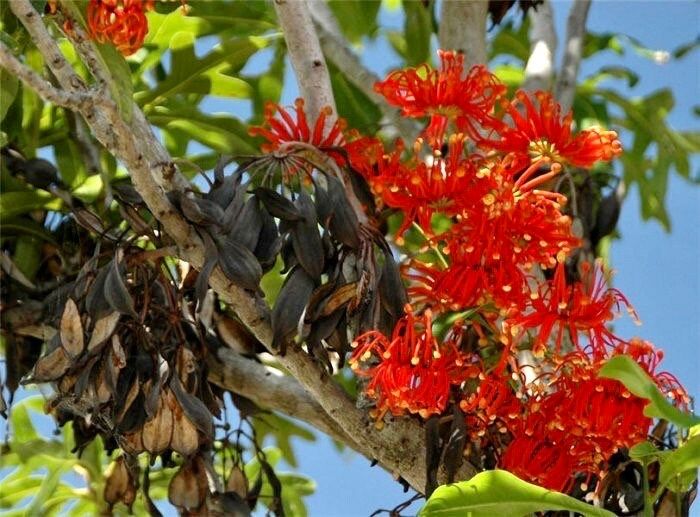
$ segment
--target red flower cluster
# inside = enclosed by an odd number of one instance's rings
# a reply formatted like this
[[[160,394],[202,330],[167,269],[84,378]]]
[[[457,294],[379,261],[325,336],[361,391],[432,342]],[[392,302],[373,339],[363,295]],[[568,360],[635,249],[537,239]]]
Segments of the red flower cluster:
[[[629,343],[621,343],[608,355],[595,359],[581,352],[574,352],[556,360],[557,366],[547,378],[540,394],[530,398],[525,407],[525,416],[512,428],[513,439],[505,450],[500,461],[500,466],[525,479],[545,487],[567,492],[571,488],[576,475],[598,476],[607,459],[620,448],[628,448],[646,439],[652,420],[643,413],[647,401],[634,396],[618,381],[596,377],[598,372],[608,357],[624,354],[633,356],[657,382],[662,390],[680,404],[687,403],[687,397],[676,379],[666,372],[655,373],[659,354],[651,345],[640,340],[634,340]]]
[[[419,319],[414,315],[411,306],[406,305],[405,314],[396,325],[390,338],[377,331],[367,332],[353,342],[354,351],[349,362],[350,366],[357,374],[371,379],[366,388],[366,394],[376,399],[376,409],[373,413],[379,424],[387,411],[399,416],[405,412],[417,414],[424,418],[444,411],[449,399],[451,386],[460,384],[470,372],[470,368],[464,368],[464,358],[455,345],[455,339],[448,339],[440,343],[432,333],[432,313],[427,309]]]
[[[611,160],[622,152],[615,132],[592,129],[573,132],[571,113],[564,116],[550,94],[517,92],[512,103],[503,98],[507,88],[482,66],[464,72],[462,55],[440,51],[441,69],[426,66],[394,72],[374,87],[390,104],[400,107],[404,116],[426,119],[426,129],[411,147],[398,140],[390,150],[381,141],[346,130],[343,122],[328,123],[329,110],[322,112],[311,129],[300,100],[293,113],[271,105],[265,109],[265,125],[250,132],[266,139],[264,150],[272,153],[287,144],[302,143],[327,153],[337,164],[363,175],[381,208],[396,209],[403,217],[395,241],[399,246],[413,229],[426,241],[419,255],[407,258],[402,268],[411,302],[389,336],[374,330],[357,337],[349,363],[358,376],[368,379],[363,392],[376,403],[372,414],[381,428],[386,415],[442,415],[451,403],[460,405],[473,443],[479,451],[489,450],[498,465],[542,486],[567,490],[578,475],[598,476],[613,452],[645,439],[651,422],[643,413],[644,401],[627,392],[619,382],[596,377],[603,363],[613,355],[630,354],[655,380],[662,391],[680,405],[687,403],[687,394],[672,375],[655,371],[662,355],[642,340],[624,341],[607,327],[624,306],[636,317],[623,293],[609,287],[601,265],[574,261],[571,254],[581,243],[565,210],[567,198],[557,190],[558,179],[571,167],[589,168],[599,160]],[[517,352],[530,351],[536,364],[526,365]]]
[[[154,0],[90,0],[87,12],[87,20],[90,33],[92,38],[101,43],[111,42],[124,56],[131,55],[141,48],[148,30],[148,22],[144,13],[154,8]]]
[[[590,263],[584,262],[582,266],[582,280],[571,285],[567,283],[564,264],[558,263],[553,279],[539,285],[537,291],[533,291],[528,302],[529,310],[515,311],[515,316],[506,322],[515,330],[520,329],[524,331],[539,328],[539,333],[533,344],[533,352],[538,356],[544,355],[551,337],[556,327],[555,352],[561,352],[565,330],[576,348],[580,350],[579,333],[584,334],[588,339],[588,343],[594,356],[599,358],[606,355],[605,347],[615,346],[620,340],[606,326],[611,322],[621,306],[625,306],[635,319],[636,314],[625,297],[619,290],[607,287],[601,263],[592,268]]]

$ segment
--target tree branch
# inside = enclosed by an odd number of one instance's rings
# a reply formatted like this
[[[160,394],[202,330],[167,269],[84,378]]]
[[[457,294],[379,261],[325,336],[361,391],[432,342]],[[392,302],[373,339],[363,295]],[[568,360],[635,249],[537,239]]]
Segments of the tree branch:
[[[10,7],[12,11],[26,28],[35,44],[46,61],[46,65],[50,68],[63,88],[68,91],[85,91],[87,87],[68,62],[61,52],[57,44],[46,29],[41,17],[28,0],[10,0]]]
[[[27,86],[33,90],[43,99],[61,107],[77,111],[81,111],[94,104],[94,99],[87,93],[79,91],[69,92],[57,88],[27,66],[22,63],[13,55],[11,51],[4,43],[0,42],[0,66],[13,74],[17,77]]]
[[[592,0],[575,0],[568,17],[565,53],[555,88],[555,94],[562,108],[562,112],[566,112],[571,108],[575,94],[576,82],[583,51],[583,46],[586,29],[586,22],[590,6]]]
[[[487,63],[488,59],[486,45],[486,20],[488,12],[488,1],[482,0],[445,0],[442,4],[438,36],[440,47],[446,50],[456,50],[465,53],[465,64],[467,69],[474,65]]]
[[[556,51],[557,40],[553,17],[553,7],[550,0],[545,0],[542,4],[531,10],[529,15],[531,23],[530,36],[531,52],[525,68],[525,78],[522,88],[530,91],[549,89],[553,74],[553,62]]]
[[[318,37],[314,30],[308,5],[305,0],[274,0],[274,5],[278,20],[284,34],[289,56],[299,84],[300,95],[307,102],[306,106],[312,120],[315,120],[320,112],[325,106],[329,106],[337,113],[328,70],[321,49]]]
[[[358,57],[351,49],[349,44],[341,34],[332,13],[325,2],[313,0],[310,3],[312,7],[311,14],[315,24],[321,46],[325,54],[336,67],[342,71],[347,79],[373,102],[378,105],[386,122],[397,129],[398,134],[408,141],[412,141],[416,136],[416,127],[407,119],[400,116],[398,109],[394,109],[385,102],[382,96],[375,92],[373,85],[381,79],[373,72],[364,66]]]
[[[244,357],[232,350],[221,347],[217,352],[218,357],[209,359],[209,381],[223,388],[250,399],[264,408],[280,412],[309,424],[336,440],[347,444],[355,449],[359,449],[352,438],[337,424],[294,378],[284,375],[278,370]]]

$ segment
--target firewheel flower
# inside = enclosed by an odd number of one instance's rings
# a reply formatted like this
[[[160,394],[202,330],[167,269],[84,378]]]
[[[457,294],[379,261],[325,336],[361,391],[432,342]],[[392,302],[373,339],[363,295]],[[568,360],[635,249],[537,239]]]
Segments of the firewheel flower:
[[[131,55],[141,48],[148,30],[148,23],[145,13],[154,8],[154,0],[90,0],[87,11],[87,22],[91,37],[101,43],[111,43],[125,56]]]
[[[264,109],[264,125],[250,128],[249,132],[250,136],[262,136],[267,142],[261,146],[262,151],[267,153],[272,152],[285,143],[296,142],[307,143],[318,148],[324,148],[340,146],[346,142],[343,132],[345,128],[345,120],[337,119],[330,127],[326,128],[328,118],[332,115],[332,109],[328,106],[321,110],[312,128],[310,127],[308,118],[306,113],[303,99],[297,98],[293,112],[271,102],[266,103]]]
[[[580,242],[571,233],[571,218],[561,213],[566,198],[559,194],[533,189],[529,177],[532,167],[522,173],[508,156],[478,170],[459,204],[456,221],[446,233],[435,238],[443,243],[441,250],[451,259],[449,265],[422,264],[414,260],[407,272],[413,284],[408,292],[435,305],[452,310],[460,310],[492,301],[500,308],[507,309],[514,304],[520,308],[526,303],[528,278],[528,270],[537,265],[545,269],[556,266],[558,258],[565,258]]]
[[[384,416],[388,411],[395,415],[407,413],[417,414],[424,418],[444,412],[449,400],[451,386],[458,385],[469,368],[462,368],[465,360],[452,339],[440,344],[432,332],[432,314],[429,309],[420,316],[414,315],[411,305],[407,305],[403,316],[396,325],[390,338],[377,331],[370,331],[358,337],[352,344],[354,350],[349,363],[356,375],[370,378],[365,390],[365,394],[376,401],[376,409],[372,412],[380,426]]]
[[[620,381],[598,377],[598,372],[608,357],[596,358],[578,350],[557,360],[557,366],[546,378],[547,387],[529,401],[525,416],[498,464],[522,478],[549,488],[565,492],[570,489],[576,475],[598,476],[611,456],[621,448],[628,448],[646,439],[652,420],[643,413],[647,400],[632,395]],[[688,399],[685,392],[670,374],[655,371],[659,361],[659,353],[648,343],[639,340],[632,343],[622,343],[609,355],[629,354],[647,371],[663,392],[678,404]]]
[[[479,134],[480,126],[490,125],[492,121],[492,112],[496,102],[507,90],[484,66],[475,66],[464,77],[464,55],[455,52],[438,50],[442,68],[436,70],[425,64],[418,67],[393,72],[383,81],[378,82],[375,86],[375,90],[386,98],[387,102],[402,109],[403,115],[409,117],[430,117],[430,122],[425,133],[431,145],[438,148],[442,145],[448,124],[452,121],[459,130],[473,138]]]
[[[431,219],[434,214],[441,213],[450,216],[458,214],[462,206],[471,195],[471,188],[476,172],[476,161],[464,156],[466,135],[461,134],[450,135],[446,157],[440,150],[434,149],[431,156],[426,160],[417,159],[407,163],[402,163],[399,158],[403,150],[403,144],[399,143],[393,153],[385,153],[365,176],[374,194],[387,206],[400,209],[403,215],[403,221],[397,232],[399,237],[410,227],[413,222],[417,222],[425,233],[432,234]],[[414,151],[420,148],[423,140],[419,139],[414,146]]]
[[[512,125],[503,124],[497,131],[500,135],[500,139],[484,139],[479,142],[483,147],[498,150],[505,153],[514,153],[522,160],[536,162],[541,160],[587,168],[592,166],[597,161],[608,161],[621,154],[622,148],[615,132],[594,128],[581,131],[574,136],[571,128],[573,116],[571,112],[562,118],[560,106],[548,92],[538,91],[534,95],[539,107],[536,108],[530,96],[522,91],[518,91],[514,103],[504,103],[505,111],[512,121]]]
[[[573,344],[579,350],[583,349],[578,335],[586,336],[591,352],[598,356],[606,355],[606,347],[612,347],[621,342],[607,327],[622,307],[626,307],[631,316],[636,319],[636,314],[625,296],[618,290],[607,286],[601,263],[591,264],[587,262],[582,264],[582,279],[570,285],[567,281],[564,263],[559,261],[553,279],[542,283],[530,296],[530,309],[517,314],[508,320],[508,325],[512,328],[524,331],[540,328],[533,344],[533,352],[538,356],[542,356],[547,348],[550,337],[554,336],[554,349],[557,353],[561,352],[565,331]]]

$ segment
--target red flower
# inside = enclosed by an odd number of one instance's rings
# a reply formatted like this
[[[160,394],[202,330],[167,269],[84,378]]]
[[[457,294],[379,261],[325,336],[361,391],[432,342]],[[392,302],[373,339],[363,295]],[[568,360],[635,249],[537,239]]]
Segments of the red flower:
[[[432,235],[431,217],[436,213],[451,215],[459,213],[462,205],[471,194],[470,187],[476,172],[476,160],[463,157],[465,138],[461,133],[450,136],[448,151],[445,158],[439,150],[434,150],[428,161],[417,158],[406,164],[400,162],[400,156],[403,151],[403,145],[400,141],[393,153],[383,155],[366,177],[372,191],[389,207],[401,209],[404,217],[397,234],[400,238],[415,220],[428,235]],[[420,139],[414,147],[415,155],[419,155]]]
[[[373,413],[379,425],[387,410],[396,416],[406,412],[417,414],[424,418],[443,412],[449,400],[450,387],[460,383],[462,377],[469,369],[462,369],[465,360],[452,339],[439,344],[432,332],[432,313],[427,309],[422,317],[416,318],[409,304],[405,308],[405,314],[396,325],[390,338],[377,331],[370,331],[358,337],[352,344],[354,350],[349,363],[355,374],[371,378],[365,389],[367,395],[376,400],[376,408]]]
[[[598,372],[608,357],[591,357],[579,351],[570,354],[557,361],[558,365],[546,378],[546,387],[541,387],[528,403],[527,416],[514,433],[514,438],[501,457],[500,466],[525,479],[555,490],[568,491],[576,474],[600,475],[606,461],[621,448],[628,448],[645,440],[652,422],[643,412],[648,401],[633,395],[617,380],[598,378]],[[621,343],[610,356],[626,353],[633,357],[655,380],[664,393],[678,403],[687,400],[687,396],[676,380],[664,372],[655,373],[661,355],[649,343],[635,340],[629,343]]]
[[[142,46],[148,30],[148,22],[144,13],[154,8],[154,0],[91,0],[88,5],[87,16],[88,27],[92,38],[101,43],[111,42],[125,57],[134,53]]]
[[[252,136],[261,136],[268,141],[261,146],[262,151],[267,153],[272,152],[285,143],[300,142],[312,145],[320,149],[332,147],[341,146],[346,142],[343,132],[345,128],[345,120],[337,119],[330,128],[326,128],[327,118],[332,115],[332,109],[328,106],[321,110],[312,130],[309,125],[307,116],[304,110],[304,100],[299,98],[295,101],[294,116],[285,108],[270,102],[266,103],[264,109],[264,125],[250,128],[248,133]]]
[[[524,92],[518,91],[514,102],[505,104],[506,113],[511,117],[513,127],[503,125],[497,130],[500,135],[500,140],[482,139],[480,145],[507,153],[515,153],[520,160],[536,162],[542,160],[563,164],[567,163],[579,167],[589,167],[599,160],[608,161],[621,154],[622,148],[615,132],[596,129],[583,130],[574,136],[571,131],[572,113],[567,114],[562,120],[559,106],[550,93],[539,91],[534,94],[539,104],[539,111],[534,105],[530,97]]]
[[[532,189],[531,182],[526,180],[530,171],[520,172],[509,157],[482,167],[472,176],[468,189],[461,195],[456,223],[444,234],[434,240],[444,242],[442,250],[450,259],[449,267],[413,262],[407,274],[416,284],[411,289],[411,294],[431,299],[440,306],[457,310],[492,301],[502,308],[508,308],[513,304],[522,308],[527,296],[528,271],[535,263],[544,268],[554,267],[557,262],[556,257],[564,258],[579,242],[571,233],[571,219],[561,213],[561,204],[567,199],[561,195]]]
[[[621,306],[625,306],[633,317],[637,316],[628,301],[619,290],[607,287],[600,263],[595,268],[589,263],[582,264],[583,274],[582,280],[571,285],[567,284],[564,263],[559,261],[553,280],[542,283],[537,290],[531,294],[530,310],[510,318],[507,322],[512,328],[526,330],[539,328],[538,335],[533,345],[533,351],[538,357],[545,353],[549,340],[556,327],[555,352],[561,351],[564,334],[566,330],[575,347],[580,350],[579,332],[586,336],[592,351],[597,356],[605,356],[605,346],[612,346],[621,341],[607,327],[608,322],[612,321]]]
[[[500,459],[499,467],[507,470],[522,479],[546,488],[566,492],[566,486],[571,484],[574,468],[574,458],[567,453],[567,443],[554,443],[548,440],[544,440],[538,436],[528,436],[521,433],[512,440]]]
[[[482,372],[479,377],[480,382],[476,390],[460,402],[460,408],[465,413],[467,421],[467,429],[474,440],[479,440],[486,436],[490,428],[495,427],[498,433],[505,434],[519,424],[524,409],[522,401],[517,396],[512,382],[505,374],[505,369],[498,368],[486,376]]]
[[[440,50],[438,52],[441,62],[440,70],[432,69],[427,63],[418,67],[392,72],[385,80],[375,84],[375,90],[386,98],[389,104],[402,108],[403,115],[410,117],[432,117],[425,133],[429,142],[435,148],[441,147],[448,122],[454,122],[459,130],[466,133],[474,139],[479,132],[479,125],[489,125],[493,121],[491,113],[497,99],[505,93],[506,88],[483,66],[474,66],[464,79],[464,56],[456,52]]]

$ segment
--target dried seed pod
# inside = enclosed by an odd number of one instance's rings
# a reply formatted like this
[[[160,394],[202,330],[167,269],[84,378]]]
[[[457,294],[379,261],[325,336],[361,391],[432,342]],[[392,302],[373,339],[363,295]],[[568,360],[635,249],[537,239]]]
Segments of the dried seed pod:
[[[60,329],[61,343],[70,358],[75,358],[81,354],[84,348],[84,338],[80,312],[75,302],[70,297],[66,302],[60,323]]]
[[[38,359],[32,371],[22,379],[22,384],[53,381],[64,375],[68,370],[71,365],[70,358],[63,347],[59,346]]]
[[[184,464],[173,477],[168,488],[168,500],[175,506],[184,511],[193,512],[202,507],[209,492],[207,481],[207,474],[202,461],[198,455]]]
[[[169,405],[166,402],[161,394],[158,405],[158,410],[155,417],[145,423],[142,430],[142,438],[144,447],[146,451],[153,455],[159,454],[165,451],[169,446],[171,442],[174,429],[173,415]]]
[[[240,244],[232,238],[228,238],[217,241],[219,266],[226,276],[241,287],[248,290],[255,291],[258,289],[260,280],[262,276],[262,269],[255,256],[250,250]]]
[[[243,208],[233,222],[227,234],[232,238],[240,245],[251,251],[255,250],[263,223],[257,198],[251,197],[246,202]]]
[[[302,266],[312,278],[316,279],[320,278],[324,268],[324,252],[318,228],[318,223],[312,200],[305,192],[302,191],[295,204],[304,218],[291,224],[291,239],[295,255]]]
[[[271,189],[265,188],[258,188],[254,190],[254,194],[263,204],[269,213],[273,216],[286,221],[298,221],[302,219],[302,214],[293,202]]]
[[[120,502],[131,508],[136,496],[137,484],[135,478],[130,471],[126,463],[124,456],[121,456],[111,463],[106,472],[105,477],[105,485],[103,495],[104,500],[108,503],[111,509],[115,504]]]
[[[314,285],[314,281],[302,267],[296,266],[288,275],[277,298],[272,313],[273,345],[283,353],[287,343],[296,332],[298,325],[312,292]]]
[[[114,312],[102,317],[96,321],[89,341],[87,347],[88,353],[96,353],[102,345],[111,337],[115,330],[120,317],[120,312]]]
[[[134,308],[134,303],[126,285],[123,275],[123,269],[120,264],[121,259],[124,251],[120,249],[112,261],[105,281],[104,290],[104,295],[110,307],[114,310],[137,319],[138,315]]]

